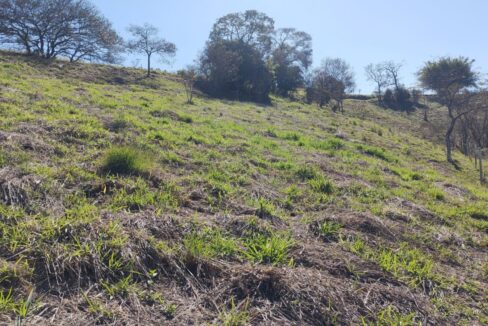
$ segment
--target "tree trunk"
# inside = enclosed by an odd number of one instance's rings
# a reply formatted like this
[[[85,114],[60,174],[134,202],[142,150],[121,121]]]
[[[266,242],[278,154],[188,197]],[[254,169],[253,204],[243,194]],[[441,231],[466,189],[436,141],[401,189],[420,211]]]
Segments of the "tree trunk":
[[[480,183],[484,183],[485,179],[484,177],[483,164],[483,154],[481,150],[479,150],[477,154],[479,154],[478,161],[479,159],[479,173]]]
[[[446,150],[447,161],[450,163],[454,163],[454,161],[452,157],[452,133],[453,133],[456,121],[456,119],[451,119],[451,121],[445,136],[445,140]]]
[[[424,121],[427,122],[428,122],[428,108],[425,104],[424,111]]]
[[[467,156],[469,155],[469,150],[468,135],[467,131],[465,127],[463,127],[462,134],[461,133],[462,139],[462,150],[464,155]]]
[[[152,55],[148,54],[147,59],[147,77],[150,77],[151,72],[150,68],[151,70],[151,66],[150,61],[151,56]]]

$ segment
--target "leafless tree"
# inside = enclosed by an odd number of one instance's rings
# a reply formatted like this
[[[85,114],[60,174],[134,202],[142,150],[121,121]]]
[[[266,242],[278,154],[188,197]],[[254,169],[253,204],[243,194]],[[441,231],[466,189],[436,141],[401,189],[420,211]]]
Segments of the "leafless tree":
[[[178,71],[178,75],[182,78],[183,84],[185,88],[185,92],[187,100],[187,104],[193,104],[193,99],[194,87],[197,76],[197,70],[194,66],[190,66],[186,68],[186,69]]]
[[[383,69],[387,76],[389,81],[390,81],[390,85],[394,86],[396,91],[398,92],[400,88],[400,81],[399,72],[403,65],[402,63],[396,63],[392,61],[386,61],[381,64],[383,67]]]
[[[366,76],[369,81],[373,81],[376,85],[376,92],[378,100],[378,104],[382,102],[383,89],[391,84],[390,76],[387,72],[383,64],[380,63],[376,64],[371,63],[365,67]]]
[[[141,26],[135,25],[130,26],[128,29],[134,39],[129,40],[127,46],[132,53],[142,53],[146,55],[147,59],[147,76],[150,77],[151,71],[151,59],[153,55],[158,55],[163,61],[168,57],[173,56],[176,52],[176,45],[163,39],[158,37],[158,29],[147,23]]]
[[[461,147],[465,155],[473,155],[475,162],[475,167],[479,169],[479,176],[480,182],[485,183],[485,177],[483,165],[483,159],[487,152],[488,146],[488,93],[486,90],[478,91],[474,97],[473,95],[470,105],[472,110],[461,117],[458,131],[461,137]]]

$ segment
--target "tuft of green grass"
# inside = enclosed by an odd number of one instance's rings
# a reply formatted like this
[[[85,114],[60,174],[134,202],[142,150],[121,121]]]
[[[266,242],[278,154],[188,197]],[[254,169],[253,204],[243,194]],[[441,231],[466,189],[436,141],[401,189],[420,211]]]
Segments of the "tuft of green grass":
[[[7,159],[4,153],[0,152],[0,168],[4,167],[6,165],[7,161]]]
[[[334,188],[332,182],[321,175],[319,175],[308,181],[311,187],[314,191],[315,191],[319,193],[326,194],[331,194],[334,192]]]
[[[434,186],[435,187],[430,187],[427,192],[432,198],[438,201],[442,201],[445,199],[445,195],[443,191],[440,189]]]
[[[221,312],[219,315],[220,324],[223,326],[244,326],[248,324],[249,318],[249,314],[247,310],[249,302],[247,301],[242,311],[238,309],[235,304],[233,296],[230,300],[230,309]]]
[[[307,166],[302,166],[297,169],[295,173],[298,178],[303,181],[310,180],[316,177],[317,177],[318,173],[316,169],[316,168],[306,165]]]
[[[130,273],[128,276],[121,279],[115,283],[111,283],[106,281],[101,281],[102,286],[109,296],[113,298],[117,296],[124,298],[131,293],[134,293],[137,289]]]
[[[101,171],[108,174],[131,175],[138,175],[150,173],[151,165],[147,157],[147,154],[136,148],[132,147],[112,147],[105,153],[101,167]]]
[[[257,202],[258,206],[257,210],[256,211],[256,215],[261,218],[267,218],[275,216],[277,216],[276,209],[275,205],[270,201],[262,197],[260,197]]]
[[[320,222],[318,230],[320,235],[327,241],[334,241],[338,239],[340,235],[340,231],[343,227],[341,224],[333,221],[325,221],[321,223]]]
[[[192,117],[188,115],[184,115],[180,114],[178,120],[185,123],[189,124],[193,123],[193,119]]]
[[[129,128],[130,124],[129,120],[123,116],[121,116],[123,115],[119,116],[108,124],[107,126],[109,130],[115,132],[119,132]]]
[[[282,137],[283,139],[293,141],[300,141],[301,137],[297,132],[288,132],[282,135]]]
[[[237,253],[238,249],[236,240],[231,237],[222,234],[221,230],[209,228],[205,228],[202,232],[193,232],[186,235],[183,241],[185,247],[188,253],[189,253],[194,257],[201,258],[232,257]]]
[[[408,314],[404,314],[400,313],[396,307],[390,305],[382,310],[378,312],[375,318],[375,322],[370,322],[363,318],[362,319],[362,325],[365,326],[409,326],[422,325],[422,321],[416,321],[416,313],[414,312]]]
[[[400,246],[398,250],[385,249],[380,252],[377,258],[380,266],[385,270],[393,274],[398,279],[406,281],[410,286],[415,287],[421,285],[433,279],[433,270],[434,264],[433,260],[418,249],[409,249],[405,243]]]
[[[395,162],[396,160],[388,153],[384,150],[384,149],[372,146],[364,145],[358,145],[356,148],[364,154],[378,158],[387,162]]]
[[[295,243],[290,234],[286,233],[272,233],[268,235],[258,233],[252,235],[248,238],[244,240],[244,247],[247,249],[243,251],[243,255],[250,260],[259,263],[278,265],[287,263],[292,265],[293,261],[288,259],[288,252]]]
[[[345,142],[340,139],[331,137],[327,139],[322,141],[320,141],[312,142],[311,145],[313,148],[327,151],[336,150],[340,150],[346,147]]]

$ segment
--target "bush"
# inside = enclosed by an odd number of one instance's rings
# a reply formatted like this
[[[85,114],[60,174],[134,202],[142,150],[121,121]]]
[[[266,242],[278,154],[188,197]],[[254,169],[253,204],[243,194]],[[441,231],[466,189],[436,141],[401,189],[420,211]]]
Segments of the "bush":
[[[129,175],[133,174],[138,175],[148,173],[150,169],[150,164],[147,158],[147,154],[140,151],[140,150],[133,147],[113,147],[108,150],[105,154],[101,168],[102,173],[113,174]]]
[[[395,101],[395,97],[393,92],[391,89],[387,89],[384,94],[383,97],[383,101],[389,108]]]
[[[411,100],[411,94],[405,87],[401,86],[399,88],[394,90],[388,89],[385,92],[383,99],[384,104],[389,108],[397,110],[408,110],[412,108],[413,104]]]

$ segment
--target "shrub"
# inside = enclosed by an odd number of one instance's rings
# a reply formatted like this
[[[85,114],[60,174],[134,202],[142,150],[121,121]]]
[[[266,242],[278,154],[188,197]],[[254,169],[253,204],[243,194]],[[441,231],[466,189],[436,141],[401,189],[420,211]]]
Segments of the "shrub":
[[[111,147],[105,154],[101,168],[102,172],[110,174],[119,174],[123,175],[140,174],[148,173],[150,169],[150,164],[147,158],[147,154],[140,151],[140,150],[133,147]]]
[[[395,99],[394,93],[391,89],[387,89],[384,94],[383,97],[383,102],[388,106],[392,105],[394,103]]]
[[[389,108],[397,110],[408,110],[412,108],[413,104],[411,100],[411,94],[405,87],[401,86],[399,88],[394,90],[388,89],[385,92],[383,99],[384,104]]]

